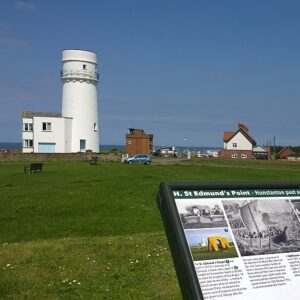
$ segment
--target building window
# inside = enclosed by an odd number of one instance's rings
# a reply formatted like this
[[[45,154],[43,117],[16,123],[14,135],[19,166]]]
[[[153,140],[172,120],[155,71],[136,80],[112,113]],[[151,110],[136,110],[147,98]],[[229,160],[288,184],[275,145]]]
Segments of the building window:
[[[45,131],[51,131],[51,123],[49,122],[43,122],[42,125],[42,130]]]
[[[97,124],[98,123],[94,123],[94,131],[97,132],[98,131]]]
[[[231,156],[232,159],[236,159],[237,158],[237,154],[235,153],[234,152]]]
[[[241,154],[241,158],[244,159],[248,158],[247,157],[247,155],[245,154]]]
[[[23,123],[23,131],[33,131],[33,124],[31,123]]]
[[[86,70],[86,66],[87,65],[83,64],[83,70]]]
[[[23,140],[23,147],[33,147],[33,140],[31,139],[27,139]]]
[[[233,148],[237,148],[237,143],[233,143],[232,146]]]

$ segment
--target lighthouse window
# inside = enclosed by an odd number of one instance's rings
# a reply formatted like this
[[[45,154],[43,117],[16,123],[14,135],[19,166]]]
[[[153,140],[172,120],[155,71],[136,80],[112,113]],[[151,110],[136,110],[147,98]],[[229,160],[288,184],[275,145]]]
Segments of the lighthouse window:
[[[49,122],[43,122],[42,125],[42,130],[45,131],[51,131],[51,123]]]
[[[94,131],[97,132],[98,131],[97,124],[98,123],[94,123]]]
[[[83,70],[86,70],[86,66],[87,65],[83,64]]]

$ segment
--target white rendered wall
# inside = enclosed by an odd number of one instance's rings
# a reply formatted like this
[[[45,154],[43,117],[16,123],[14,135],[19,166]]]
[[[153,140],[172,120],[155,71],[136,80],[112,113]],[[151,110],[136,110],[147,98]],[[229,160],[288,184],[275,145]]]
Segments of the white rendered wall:
[[[32,118],[23,118],[22,121],[22,152],[25,153],[32,153],[33,151],[33,147],[24,147],[24,140],[33,140],[34,136],[33,135],[33,131],[24,131],[24,125],[25,123],[30,124],[34,123]]]
[[[71,118],[64,118],[65,126],[65,152],[67,153],[71,153],[72,141],[72,123],[73,119]]]
[[[65,151],[66,138],[65,135],[65,118],[56,117],[33,117],[34,123],[33,127],[34,133],[34,152],[38,154],[38,143],[55,143],[55,153],[64,153]],[[51,131],[43,131],[42,124],[45,122],[51,123]]]
[[[80,152],[80,140],[85,140],[86,145],[85,149],[95,152],[99,152],[98,112],[97,93],[98,75],[96,54],[92,52],[79,50],[64,50],[63,53],[62,60],[63,64],[61,78],[63,83],[62,100],[62,117],[73,117],[72,126],[71,152]]]
[[[252,147],[253,147],[250,141],[240,132],[238,132],[227,144],[227,149],[230,150],[251,150],[252,152]],[[237,144],[237,147],[233,147],[234,142],[235,143]],[[226,145],[226,143],[224,146],[225,149]]]

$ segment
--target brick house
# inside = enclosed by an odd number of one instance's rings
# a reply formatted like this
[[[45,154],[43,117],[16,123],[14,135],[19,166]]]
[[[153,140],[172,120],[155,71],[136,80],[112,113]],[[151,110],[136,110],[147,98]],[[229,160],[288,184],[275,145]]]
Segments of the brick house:
[[[147,134],[143,131],[145,130],[139,129],[129,128],[129,132],[126,136],[126,152],[129,154],[152,154],[153,150],[153,134]]]
[[[253,158],[253,150],[256,145],[256,141],[249,135],[249,131],[247,127],[243,124],[239,123],[237,131],[225,131],[223,135],[224,149],[219,152],[219,158],[224,159],[248,159],[248,160]]]
[[[291,157],[295,156],[295,152],[289,147],[285,147],[281,149],[278,153],[279,158],[282,159],[289,159],[287,158]]]

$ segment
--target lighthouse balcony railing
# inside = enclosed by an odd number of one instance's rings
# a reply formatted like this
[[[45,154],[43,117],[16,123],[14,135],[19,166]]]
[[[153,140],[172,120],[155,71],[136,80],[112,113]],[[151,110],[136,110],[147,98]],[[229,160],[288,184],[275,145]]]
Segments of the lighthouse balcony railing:
[[[62,71],[60,72],[61,78],[75,78],[86,79],[90,79],[94,80],[99,81],[99,73],[97,72],[78,71],[77,71]]]

